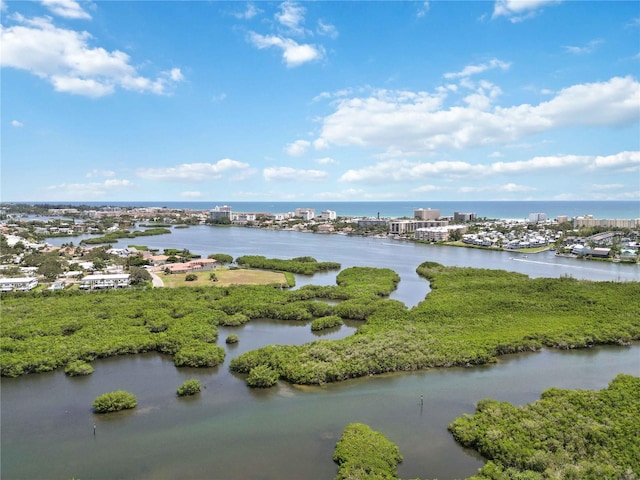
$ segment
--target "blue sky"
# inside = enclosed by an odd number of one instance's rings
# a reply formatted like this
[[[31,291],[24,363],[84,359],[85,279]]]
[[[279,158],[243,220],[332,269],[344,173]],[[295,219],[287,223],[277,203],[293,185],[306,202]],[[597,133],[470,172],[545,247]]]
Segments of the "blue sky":
[[[578,200],[640,200],[640,9],[637,2],[574,2],[533,0],[398,2],[286,2],[105,1],[45,0],[28,2],[1,1],[1,201],[163,201]]]

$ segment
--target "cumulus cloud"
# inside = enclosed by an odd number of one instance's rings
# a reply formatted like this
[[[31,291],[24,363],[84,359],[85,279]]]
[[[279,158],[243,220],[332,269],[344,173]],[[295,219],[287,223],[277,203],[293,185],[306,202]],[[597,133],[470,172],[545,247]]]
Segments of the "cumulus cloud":
[[[253,32],[249,32],[249,40],[253,45],[259,49],[263,49],[271,47],[276,47],[282,51],[283,61],[288,67],[295,67],[311,61],[319,60],[324,57],[324,47],[310,44],[300,44],[292,39],[274,35],[263,35]]]
[[[289,167],[268,167],[263,170],[263,176],[266,181],[294,181],[298,182],[315,181],[321,181],[327,179],[328,175],[326,172],[318,170],[312,170],[296,169]]]
[[[499,90],[477,90],[475,99],[467,98],[467,105],[443,108],[443,103],[449,94],[447,89],[437,89],[436,93],[380,90],[366,97],[354,97],[335,100],[335,111],[323,118],[319,136],[313,143],[315,148],[320,149],[334,145],[384,149],[397,155],[410,155],[446,148],[455,149],[512,142],[534,134],[570,126],[617,126],[628,125],[639,120],[640,112],[637,107],[637,100],[640,96],[640,83],[631,77],[615,77],[603,82],[574,85],[557,92],[551,99],[537,105],[491,106],[492,100]]]
[[[47,190],[58,197],[70,200],[78,199],[97,198],[103,198],[115,191],[135,187],[135,184],[125,179],[109,179],[102,182],[80,183],[67,183],[49,186]]]
[[[137,170],[137,175],[141,178],[150,180],[171,181],[201,181],[213,179],[228,178],[234,180],[244,178],[243,175],[247,175],[252,173],[249,164],[226,158],[214,163],[198,163],[182,164],[174,167],[158,168],[142,168]]]
[[[547,156],[540,156],[521,161],[505,162],[495,162],[487,165],[456,161],[421,162],[405,160],[391,160],[383,161],[367,167],[349,170],[340,177],[339,182],[356,182],[379,183],[415,181],[437,177],[444,178],[461,178],[466,176],[483,177],[491,175],[514,174],[522,174],[537,171],[574,168],[597,169],[605,169],[621,171],[629,171],[640,168],[640,151],[626,151],[606,156],[567,155]]]
[[[23,127],[24,125],[23,123],[17,120],[12,120],[11,123],[12,126],[18,128]]]
[[[91,17],[80,5],[76,0],[41,0],[41,3],[54,14],[69,19],[91,19]]]
[[[503,16],[509,19],[513,23],[517,23],[535,16],[539,13],[544,6],[560,3],[560,0],[497,0],[494,5],[494,9],[492,18],[495,18]]]
[[[299,157],[305,154],[310,146],[311,146],[311,142],[304,140],[299,140],[287,145],[285,149],[286,153],[291,156]]]
[[[468,77],[472,75],[476,75],[492,69],[499,69],[505,71],[509,69],[512,63],[502,61],[498,59],[494,58],[485,63],[474,65],[466,65],[461,71],[445,73],[443,78],[451,79]]]
[[[116,50],[110,52],[103,48],[89,46],[93,36],[85,31],[80,32],[56,27],[50,18],[26,18],[16,13],[14,17],[18,24],[0,30],[0,39],[3,46],[1,65],[27,71],[50,82],[57,91],[92,97],[99,97],[113,93],[116,87],[139,92],[146,92],[156,94],[167,94],[175,84],[183,80],[182,72],[177,67],[162,73],[154,79],[140,75],[135,67],[131,65],[131,59],[126,53]]]

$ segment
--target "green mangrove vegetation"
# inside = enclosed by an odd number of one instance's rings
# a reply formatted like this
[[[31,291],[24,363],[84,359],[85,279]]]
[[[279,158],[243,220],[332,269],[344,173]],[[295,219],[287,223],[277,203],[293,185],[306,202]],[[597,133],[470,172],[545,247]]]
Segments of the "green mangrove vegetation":
[[[547,389],[539,401],[520,407],[488,399],[478,402],[475,415],[464,415],[450,424],[449,429],[457,441],[466,447],[473,448],[490,460],[473,479],[480,480],[508,478],[534,480],[564,478],[599,479],[636,479],[640,471],[640,378],[629,375],[618,375],[607,388],[599,391]]]
[[[640,472],[640,401],[640,377],[620,374],[604,390],[565,390],[552,388],[543,392],[540,400],[520,407],[490,399],[479,401],[474,415],[465,414],[453,421],[448,428],[461,445],[476,450],[489,460],[482,469],[467,480],[537,480],[566,479],[598,480],[607,479],[635,480]],[[402,457],[398,447],[383,435],[362,424],[349,424],[334,449],[334,460],[339,466],[336,480],[357,479],[397,479],[397,466]]]
[[[412,309],[397,301],[385,298],[396,288],[400,278],[393,270],[364,267],[351,267],[338,273],[335,286],[306,285],[292,292],[275,286],[253,285],[89,292],[71,291],[3,295],[0,340],[0,374],[15,377],[26,373],[49,371],[78,360],[89,363],[96,358],[153,351],[172,355],[177,366],[214,366],[224,361],[224,349],[216,345],[219,325],[239,325],[256,318],[310,322],[331,315],[364,322],[352,336],[336,341],[318,340],[301,346],[273,345],[242,354],[229,364],[233,371],[246,374],[261,364],[276,372],[280,378],[296,384],[319,384],[379,373],[494,362],[499,355],[549,347],[578,348],[601,344],[626,344],[640,338],[639,282],[594,282],[563,278],[530,278],[522,274],[492,270],[452,267],[426,262],[418,267],[418,273],[430,281],[432,290],[424,301]],[[322,300],[339,301],[335,307]]]
[[[132,393],[120,390],[103,394],[95,398],[92,405],[94,409],[95,413],[107,413],[116,412],[122,410],[135,408],[137,404],[137,398]]]
[[[337,315],[331,315],[322,317],[316,319],[311,322],[311,331],[318,331],[331,328],[342,325],[344,323],[341,317]]]
[[[247,383],[249,387],[256,388],[268,388],[273,386],[277,383],[279,376],[277,372],[273,370],[269,367],[265,365],[258,365],[250,371],[247,379]]]
[[[239,336],[236,334],[231,334],[226,337],[225,342],[227,344],[235,344],[239,342]]]
[[[91,374],[95,371],[92,365],[88,363],[81,360],[76,360],[68,363],[65,368],[65,373],[69,376],[83,376]]]
[[[283,379],[300,384],[319,384],[372,374],[438,367],[465,366],[494,362],[503,354],[537,350],[543,347],[579,348],[602,344],[625,345],[640,338],[640,303],[632,299],[640,298],[640,282],[603,282],[581,281],[570,278],[530,278],[526,275],[504,271],[443,266],[428,262],[418,266],[417,272],[430,281],[432,290],[424,301],[409,311],[401,302],[384,299],[373,300],[357,293],[334,308],[334,313],[344,318],[360,318],[367,321],[351,336],[337,341],[318,341],[299,346],[270,346],[246,353],[234,359],[229,366],[236,372],[247,373],[257,365],[267,365],[278,372]],[[339,277],[338,282],[353,292],[368,285],[365,280],[359,284],[354,276],[347,283]]]
[[[91,245],[95,244],[114,243],[123,238],[135,238],[143,236],[148,236],[170,234],[171,230],[167,228],[150,228],[142,231],[138,230],[131,232],[127,230],[120,230],[113,232],[111,232],[103,236],[90,238],[82,240],[79,244]]]
[[[358,423],[352,423],[345,428],[341,437],[335,448],[333,459],[338,465],[338,474],[334,479],[339,480],[350,480],[354,479],[365,480],[387,480],[398,479],[397,466],[402,460],[402,456],[396,444],[387,439],[382,433],[372,430],[369,426]]]
[[[177,389],[176,394],[179,396],[191,396],[201,392],[201,385],[199,379],[188,379]]]
[[[289,260],[272,258],[268,260],[265,256],[251,255],[247,255],[236,258],[236,263],[245,267],[281,271],[299,274],[310,275],[323,271],[336,270],[340,269],[341,265],[336,262],[319,262],[315,259],[311,257],[297,257]]]
[[[309,286],[293,292],[270,286],[230,286],[214,288],[206,287],[88,292],[76,291],[3,294],[0,339],[0,374],[15,377],[26,373],[50,371],[78,360],[89,363],[95,359],[119,355],[155,351],[172,355],[177,366],[214,366],[224,361],[224,349],[216,345],[219,325],[229,326],[240,325],[255,318],[310,321],[315,318],[331,315],[333,307],[317,299],[349,299],[358,295],[373,299],[382,293],[390,293],[397,276],[392,270],[378,270],[378,280],[386,289],[374,283],[364,288],[355,284],[353,279],[367,277],[356,268],[343,271],[338,276],[343,286],[321,287]]]

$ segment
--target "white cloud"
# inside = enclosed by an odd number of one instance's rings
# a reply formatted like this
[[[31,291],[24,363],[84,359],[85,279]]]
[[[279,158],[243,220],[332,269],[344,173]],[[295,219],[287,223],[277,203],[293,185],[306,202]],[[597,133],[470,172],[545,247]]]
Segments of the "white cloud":
[[[115,176],[115,172],[110,170],[103,170],[93,169],[93,170],[89,172],[85,175],[87,178],[100,177],[111,177]]]
[[[180,196],[184,198],[200,198],[203,196],[202,192],[198,191],[183,191],[185,192],[180,192]]]
[[[514,24],[533,17],[545,6],[560,3],[560,0],[497,0],[494,5],[494,9],[492,18],[496,18],[502,16],[507,17]]]
[[[640,169],[640,151],[625,151],[617,154],[605,156],[595,156],[590,162],[590,167],[595,168],[616,169],[626,171],[632,171]]]
[[[288,38],[272,35],[263,35],[253,32],[249,32],[249,40],[253,45],[259,49],[263,49],[271,47],[279,48],[282,52],[284,63],[289,67],[295,67],[311,61],[319,60],[324,57],[324,48],[320,46],[308,44],[300,44],[293,40]]]
[[[92,37],[87,31],[81,32],[55,27],[50,18],[38,18],[28,19],[18,14],[13,17],[20,23],[0,30],[0,38],[3,48],[1,62],[2,66],[25,70],[50,82],[57,91],[93,97],[99,97],[113,93],[116,86],[129,90],[159,94],[168,94],[172,86],[183,79],[180,69],[176,68],[163,72],[154,80],[140,75],[130,63],[130,58],[126,53],[116,50],[110,52],[100,47],[91,47],[89,43]]]
[[[319,158],[314,160],[314,162],[320,164],[320,165],[324,165],[337,164],[338,162],[334,159],[330,157],[322,157],[324,158]]]
[[[600,156],[560,155],[555,156],[535,157],[529,160],[508,162],[495,162],[487,165],[456,161],[421,162],[404,160],[391,160],[383,161],[367,167],[349,170],[340,177],[339,182],[356,182],[379,183],[417,181],[436,178],[458,178],[467,176],[484,177],[493,175],[516,174],[522,174],[537,171],[560,169],[605,169],[623,171],[630,171],[640,168],[640,151],[625,151],[612,155]]]
[[[230,159],[222,159],[215,163],[198,163],[182,164],[175,167],[157,168],[142,168],[137,170],[137,175],[141,178],[150,180],[173,181],[200,181],[212,179],[219,179],[226,176],[231,179],[243,178],[236,175],[247,174],[250,169],[249,164]]]
[[[416,15],[419,19],[425,16],[429,10],[430,6],[428,1],[423,1],[418,8]]]
[[[563,47],[566,52],[573,54],[588,54],[594,52],[599,45],[603,43],[603,40],[597,39],[598,40],[593,40],[589,42],[583,46],[565,46]]]
[[[91,16],[84,10],[76,0],[41,0],[42,4],[53,13],[62,17],[72,19],[91,19]]]
[[[461,71],[457,72],[450,72],[444,74],[444,78],[450,79],[459,78],[463,78],[478,74],[490,70],[498,68],[504,71],[509,70],[511,63],[502,61],[498,59],[494,58],[488,61],[488,62],[476,65],[468,65],[464,67]]]
[[[535,191],[537,189],[535,188],[522,185],[519,185],[512,183],[501,185],[488,185],[479,187],[475,186],[464,186],[459,188],[459,191],[463,193],[497,192],[508,193],[518,193]]]
[[[97,198],[101,199],[115,191],[136,187],[133,183],[128,180],[122,179],[108,179],[103,182],[81,183],[67,183],[49,186],[45,188],[58,197],[70,200],[80,199]]]
[[[300,26],[304,21],[305,8],[293,1],[287,0],[279,6],[279,12],[275,14],[275,19],[291,33],[296,35],[300,35],[304,33],[304,29]]]
[[[294,181],[298,182],[315,181],[319,181],[327,179],[328,175],[326,172],[318,170],[310,170],[296,169],[289,167],[268,167],[263,170],[263,175],[266,181]]]
[[[23,127],[24,125],[23,123],[17,120],[12,120],[11,123],[12,126],[18,128]]]
[[[447,190],[450,188],[448,187],[437,185],[423,185],[421,186],[411,190],[412,193],[426,193],[430,192]]]
[[[640,119],[637,100],[640,96],[640,82],[629,77],[616,77],[604,82],[574,85],[558,92],[553,98],[537,105],[523,104],[507,107],[497,106],[488,108],[495,91],[485,92],[486,102],[468,102],[467,106],[455,106],[444,110],[441,106],[449,94],[447,90],[438,89],[436,93],[380,90],[365,98],[353,97],[336,101],[335,111],[323,119],[319,136],[313,143],[318,150],[333,145],[384,149],[397,155],[410,155],[446,148],[455,149],[512,142],[534,134],[570,126],[615,126],[630,125]]]
[[[310,141],[302,140],[299,140],[287,145],[285,149],[286,153],[291,156],[299,157],[305,154],[308,149],[311,145]]]
[[[233,13],[232,15],[237,18],[243,20],[250,20],[260,13],[262,11],[252,3],[248,3],[245,10],[241,12]]]
[[[488,155],[489,158],[500,158],[504,156],[501,152],[497,151],[495,151]]]
[[[466,162],[452,161],[439,161],[431,163],[427,163],[413,162],[405,160],[387,160],[365,168],[348,170],[339,179],[340,182],[365,182],[372,183],[403,182],[408,180],[417,181],[435,176],[462,176],[472,174],[483,174],[485,171],[485,167],[481,165],[473,165]]]
[[[317,25],[316,32],[320,35],[327,36],[333,39],[337,38],[339,34],[337,28],[333,25],[325,23],[322,19],[319,19]]]

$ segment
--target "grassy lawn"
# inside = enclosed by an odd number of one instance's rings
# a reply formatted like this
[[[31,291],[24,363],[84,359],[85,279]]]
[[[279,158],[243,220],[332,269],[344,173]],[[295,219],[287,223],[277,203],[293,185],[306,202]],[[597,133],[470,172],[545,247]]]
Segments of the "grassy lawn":
[[[186,273],[167,275],[161,272],[157,273],[164,283],[165,287],[172,288],[186,286],[214,286],[247,285],[287,284],[284,273],[257,270],[239,269],[232,270],[224,268],[219,268],[214,271],[197,272],[198,279],[194,281],[185,282]],[[210,281],[210,273],[215,273],[218,280],[215,282]]]

